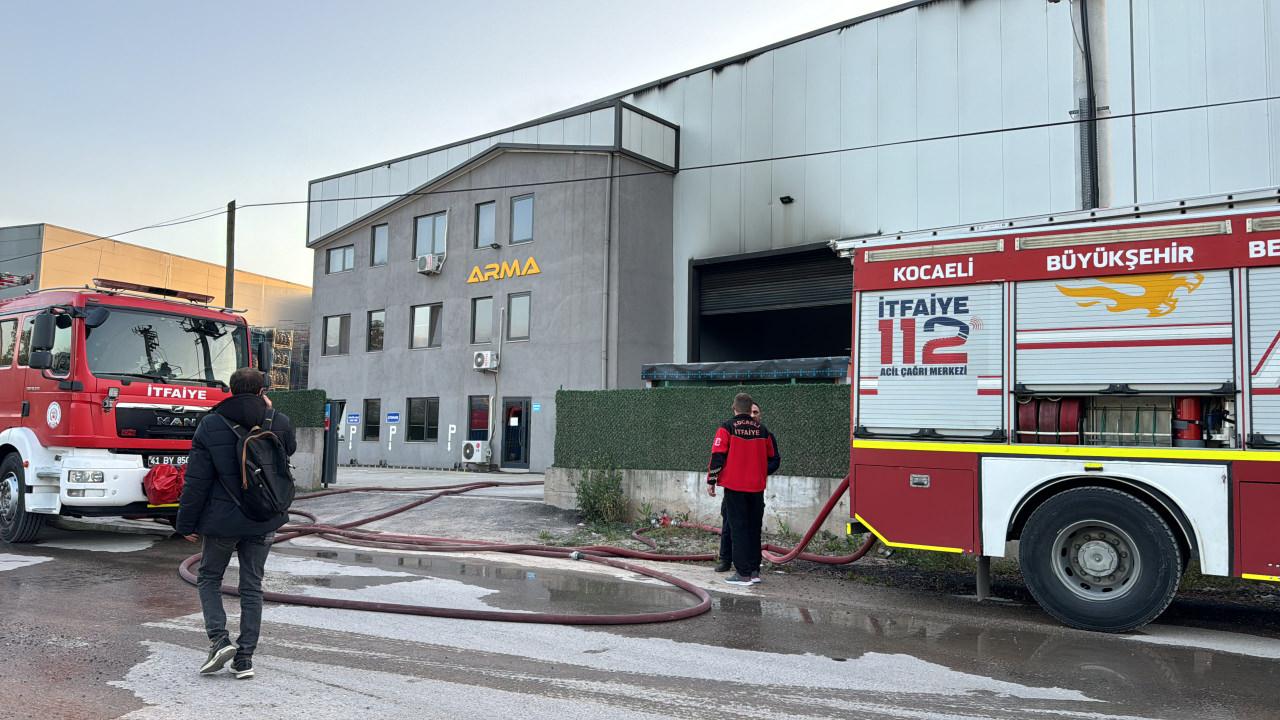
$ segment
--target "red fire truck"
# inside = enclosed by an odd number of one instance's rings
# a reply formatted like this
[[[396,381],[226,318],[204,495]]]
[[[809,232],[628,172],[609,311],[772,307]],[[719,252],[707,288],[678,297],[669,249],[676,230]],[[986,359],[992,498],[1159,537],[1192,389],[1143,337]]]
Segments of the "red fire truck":
[[[889,546],[978,555],[981,567],[1014,548],[1028,588],[1044,609],[1067,625],[1102,631],[1126,631],[1150,622],[1169,605],[1190,560],[1205,574],[1280,582],[1280,216],[1276,192],[1115,212],[1097,211],[941,231],[834,241],[833,246],[854,265],[850,497],[852,529],[865,528]]]
[[[212,298],[200,294],[98,279],[92,288],[42,290],[0,302],[0,539],[12,543],[31,542],[50,516],[172,516],[177,506],[148,506],[142,478],[155,464],[183,465],[197,424],[210,408],[229,394],[227,383],[234,369],[250,364],[249,331],[244,319],[230,310],[207,307]],[[259,356],[270,350],[259,346]]]

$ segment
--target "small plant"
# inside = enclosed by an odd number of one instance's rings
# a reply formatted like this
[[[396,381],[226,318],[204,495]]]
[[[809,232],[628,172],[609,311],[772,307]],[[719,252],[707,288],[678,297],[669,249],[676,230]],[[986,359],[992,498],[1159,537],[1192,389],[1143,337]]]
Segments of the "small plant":
[[[600,470],[594,471],[584,470],[576,488],[576,495],[579,512],[588,523],[594,525],[607,525],[625,522],[629,517],[629,507],[622,489],[622,476],[619,470]]]

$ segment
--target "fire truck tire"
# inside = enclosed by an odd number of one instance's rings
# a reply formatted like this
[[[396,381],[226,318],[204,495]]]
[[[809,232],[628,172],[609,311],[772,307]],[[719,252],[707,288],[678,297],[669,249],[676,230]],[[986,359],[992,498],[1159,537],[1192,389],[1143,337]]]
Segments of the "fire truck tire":
[[[46,519],[44,515],[29,513],[25,510],[25,492],[24,469],[19,455],[11,452],[0,461],[0,540],[9,543],[28,543],[35,540]]]
[[[1035,510],[1025,525],[1019,546],[1019,562],[1027,587],[1044,610],[1068,626],[1102,632],[1124,632],[1139,628],[1157,618],[1171,603],[1179,584],[1183,566],[1182,552],[1168,524],[1146,503],[1122,491],[1097,486],[1071,489],[1049,499]]]

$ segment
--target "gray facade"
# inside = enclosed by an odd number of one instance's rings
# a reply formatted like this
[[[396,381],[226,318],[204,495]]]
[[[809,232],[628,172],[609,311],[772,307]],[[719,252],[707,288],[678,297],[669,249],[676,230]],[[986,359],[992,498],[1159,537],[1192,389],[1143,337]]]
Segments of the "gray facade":
[[[0,228],[0,267],[5,272],[17,275],[32,275],[38,279],[39,275],[44,227],[43,223]],[[33,288],[35,284],[0,289],[0,299],[21,296]]]
[[[671,176],[616,153],[584,149],[491,147],[407,197],[315,243],[310,385],[346,402],[343,415],[362,414],[354,442],[344,421],[339,462],[451,468],[461,461],[461,445],[468,437],[470,396],[489,397],[494,464],[502,464],[505,441],[503,400],[517,398],[530,400],[527,464],[540,471],[553,462],[555,390],[639,386],[640,363],[670,356]],[[446,212],[446,259],[440,275],[418,273],[414,245],[415,217]],[[439,398],[438,435],[434,441],[408,442],[409,398]],[[411,348],[411,307],[440,303],[439,347]],[[509,340],[501,319],[511,295],[530,293],[529,339]],[[533,195],[533,241],[511,245],[512,198]],[[493,297],[491,343],[471,343],[472,300]],[[325,355],[325,317],[350,315],[348,353]],[[497,249],[475,246],[477,205],[494,201]],[[366,351],[369,311],[386,311],[382,350]],[[379,399],[381,422],[377,440],[364,440],[364,400]],[[539,273],[483,279],[487,265],[516,263],[524,270],[532,257]],[[354,245],[353,269],[329,273],[328,250]],[[371,265],[373,227],[387,225],[387,263]],[[496,374],[472,369],[473,351],[500,351],[500,366]],[[390,436],[387,413],[401,414],[395,437]]]

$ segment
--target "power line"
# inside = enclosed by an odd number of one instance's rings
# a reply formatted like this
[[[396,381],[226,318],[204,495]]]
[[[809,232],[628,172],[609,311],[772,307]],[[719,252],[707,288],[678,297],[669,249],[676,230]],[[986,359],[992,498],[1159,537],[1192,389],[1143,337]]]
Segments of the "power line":
[[[102,240],[110,240],[146,230],[176,226],[208,219],[225,213],[226,209],[219,209],[215,212],[211,210],[194,213],[176,218],[108,235],[98,236],[55,248],[44,249],[31,253],[6,258],[0,262],[6,262],[40,256],[49,253],[85,245]]]

